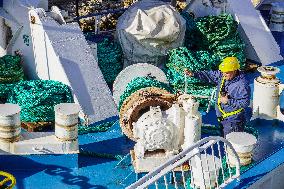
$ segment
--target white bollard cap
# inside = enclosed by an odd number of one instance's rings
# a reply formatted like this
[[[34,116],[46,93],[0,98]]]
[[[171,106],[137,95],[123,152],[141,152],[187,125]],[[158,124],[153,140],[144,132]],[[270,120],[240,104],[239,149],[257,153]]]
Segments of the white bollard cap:
[[[267,76],[269,77],[274,76],[281,71],[280,70],[280,69],[276,67],[270,66],[260,66],[262,67],[258,67],[257,69],[261,74],[263,76]]]
[[[18,113],[20,113],[21,109],[19,105],[15,104],[5,103],[7,104],[0,104],[0,116],[10,116],[14,115]]]
[[[78,104],[72,103],[61,103],[59,104],[54,107],[54,111],[58,114],[66,116],[71,115],[78,114],[80,110],[80,106]]]
[[[257,141],[256,137],[251,134],[244,132],[232,132],[226,135],[226,139],[232,144],[236,151],[242,153],[251,152],[253,148]]]

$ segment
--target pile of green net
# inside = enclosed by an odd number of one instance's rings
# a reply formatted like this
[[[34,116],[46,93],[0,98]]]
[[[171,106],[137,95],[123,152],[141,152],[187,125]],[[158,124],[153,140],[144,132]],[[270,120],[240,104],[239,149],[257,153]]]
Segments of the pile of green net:
[[[21,63],[21,58],[18,56],[6,55],[0,58],[0,83],[13,83],[24,79],[24,74],[23,69]]]
[[[187,94],[197,95],[210,96],[214,90],[214,86],[211,84],[205,83],[202,81],[192,77],[184,77],[184,68],[192,71],[209,70],[215,69],[219,63],[219,59],[215,57],[206,51],[192,51],[185,47],[181,47],[168,52],[168,62],[166,65],[166,72],[167,78],[174,90],[174,92],[184,92],[185,88],[185,78],[187,83]],[[197,100],[199,101],[201,109],[206,109],[209,99],[199,98]]]
[[[61,103],[73,103],[73,97],[70,90],[68,86],[57,81],[47,80],[33,80],[31,81],[21,81],[14,86],[13,91],[9,94],[8,102],[11,103],[18,104],[21,108],[21,121],[28,122],[43,122],[54,121],[54,106]]]
[[[112,85],[116,77],[122,69],[123,67],[123,55],[122,50],[119,44],[110,39],[106,38],[101,42],[97,43],[97,50],[98,64],[107,83],[110,87]]]
[[[120,99],[118,108],[120,111],[121,106],[126,99],[133,93],[143,88],[150,87],[156,87],[167,90],[167,91],[171,91],[171,90],[168,84],[161,82],[151,77],[138,77],[136,78],[135,78],[128,83],[124,92],[120,97]]]
[[[0,101],[1,103],[5,103],[6,102],[10,91],[12,91],[14,84],[15,83],[19,81],[24,80],[24,72],[21,64],[21,60],[20,56],[4,55],[6,56],[1,57],[0,60]]]
[[[212,84],[205,83],[192,77],[186,77],[186,80],[184,74],[184,68],[193,71],[193,72],[207,70],[217,70],[220,63],[226,56],[236,56],[240,62],[242,69],[245,65],[244,44],[241,40],[237,32],[237,23],[231,15],[225,14],[217,16],[210,16],[194,19],[187,13],[182,13],[182,15],[186,20],[186,24],[185,47],[182,47],[169,51],[168,56],[168,60],[165,71],[168,79],[175,92],[179,91],[184,92],[185,86],[185,81],[187,81],[187,93],[189,94],[207,96],[211,96],[215,88]],[[207,107],[209,100],[200,98],[199,101],[201,110]]]
[[[187,13],[183,13],[182,16],[186,19],[187,29],[186,27],[185,43],[186,47],[194,51],[199,50],[207,51],[211,54],[215,56],[221,61],[228,56],[233,56],[237,57],[239,61],[242,69],[244,68],[246,59],[244,52],[245,45],[239,36],[238,31],[237,33],[238,23],[234,19],[232,15],[228,14],[222,14],[218,16],[208,16],[194,19]]]

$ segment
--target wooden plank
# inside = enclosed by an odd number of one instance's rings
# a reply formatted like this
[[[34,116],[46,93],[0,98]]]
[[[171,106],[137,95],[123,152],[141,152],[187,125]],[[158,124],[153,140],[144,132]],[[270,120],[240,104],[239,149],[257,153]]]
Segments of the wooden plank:
[[[22,122],[20,126],[29,132],[41,132],[54,130],[54,123],[52,122]]]

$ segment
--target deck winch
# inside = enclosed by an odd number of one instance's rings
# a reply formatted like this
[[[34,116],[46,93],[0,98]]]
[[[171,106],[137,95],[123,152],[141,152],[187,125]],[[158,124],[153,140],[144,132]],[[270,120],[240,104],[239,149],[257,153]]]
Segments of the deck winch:
[[[198,110],[199,103],[195,101],[191,95],[183,94],[178,99],[178,101],[172,104],[171,108],[170,108],[163,113],[160,107],[150,107],[150,111],[142,114],[136,123],[133,123],[133,129],[134,137],[138,141],[134,148],[134,166],[137,172],[147,172],[160,165],[174,155],[175,155],[182,149],[186,149],[201,139],[201,116]]]
[[[149,172],[181,151],[186,149],[201,139],[201,115],[198,111],[199,105],[194,96],[187,94],[172,94],[166,81],[166,77],[160,69],[152,65],[144,63],[128,66],[118,75],[114,83],[114,88],[113,92],[115,101],[117,102],[120,113],[120,125],[123,133],[132,140],[137,142],[133,151],[131,151],[133,165],[136,173],[143,172]]]
[[[284,85],[280,83],[280,81],[275,75],[280,71],[278,68],[270,66],[263,66],[258,68],[258,70],[261,74],[261,76],[257,77],[254,81],[253,105],[253,114],[252,119],[260,118],[265,119],[271,120],[273,119],[284,120],[284,117],[280,110],[280,95],[284,88]]]
[[[162,116],[162,112],[160,107],[150,107],[150,111],[143,114],[134,125],[134,137],[138,139],[134,149],[135,153],[138,158],[143,158],[146,150],[150,151],[159,150],[165,150],[166,155],[169,154],[174,154],[178,152],[178,140],[176,140],[178,137],[178,131],[180,130],[179,125],[175,125]]]

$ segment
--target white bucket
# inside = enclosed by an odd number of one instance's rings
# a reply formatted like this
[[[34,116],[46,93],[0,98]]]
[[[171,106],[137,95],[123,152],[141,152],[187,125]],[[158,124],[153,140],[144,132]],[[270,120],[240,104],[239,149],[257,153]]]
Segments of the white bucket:
[[[63,103],[59,104],[54,107],[55,113],[55,136],[59,139],[63,141],[72,141],[77,139],[78,137],[78,118],[80,109],[79,105],[72,103]]]
[[[230,142],[237,153],[240,159],[240,164],[243,165],[247,165],[251,163],[252,159],[252,152],[257,141],[256,137],[248,133],[244,132],[232,132],[227,135],[226,134],[226,139]],[[228,148],[227,148],[229,164],[232,166],[235,166],[237,161],[231,150]]]

